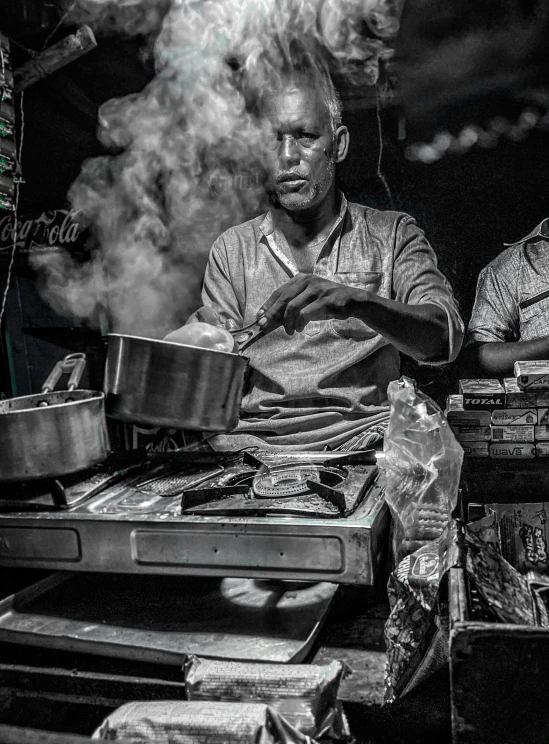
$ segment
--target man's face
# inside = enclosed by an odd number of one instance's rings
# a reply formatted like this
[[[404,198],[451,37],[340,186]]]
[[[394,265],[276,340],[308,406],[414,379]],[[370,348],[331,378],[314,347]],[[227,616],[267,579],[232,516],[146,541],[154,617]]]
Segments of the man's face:
[[[269,101],[266,118],[269,132],[269,143],[267,163],[267,189],[284,209],[291,211],[303,211],[319,206],[334,184],[336,158],[334,137],[327,108],[314,89],[290,84],[283,89],[275,93]]]

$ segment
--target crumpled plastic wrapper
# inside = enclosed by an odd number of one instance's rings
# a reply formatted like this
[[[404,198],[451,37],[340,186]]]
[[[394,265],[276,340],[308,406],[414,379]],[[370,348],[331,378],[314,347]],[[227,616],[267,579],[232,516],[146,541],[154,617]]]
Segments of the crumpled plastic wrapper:
[[[273,709],[265,704],[248,703],[165,701],[134,702],[124,705],[109,715],[94,733],[92,738],[107,740],[123,739],[132,742],[147,742],[151,744],[318,744],[313,739],[299,732]]]
[[[385,497],[394,518],[393,547],[397,562],[429,541],[437,539],[447,526],[457,502],[459,482],[463,457],[463,451],[440,408],[427,396],[416,389],[415,381],[403,376],[399,381],[392,381],[388,387],[388,396],[391,407],[389,424],[385,435],[383,467],[386,475]]]
[[[345,669],[341,662],[335,661],[326,666],[314,665],[290,665],[259,663],[248,663],[213,660],[190,656],[184,666],[185,686],[188,700],[211,700],[253,702],[261,702],[270,706],[301,733],[317,738],[327,737],[333,740],[347,739],[350,735],[348,725],[341,706],[337,699],[340,682]]]
[[[475,533],[466,527],[459,527],[457,522],[452,522],[446,532],[437,540],[404,558],[389,578],[388,592],[391,611],[385,626],[385,637],[387,649],[386,684],[385,701],[391,702],[404,696],[423,680],[449,662],[449,616],[445,592],[440,591],[441,584],[448,571],[464,558],[463,565],[468,578],[471,595],[475,596],[477,605],[490,612],[490,621],[510,624],[539,625],[537,608],[528,581],[503,558],[491,544],[486,543]]]

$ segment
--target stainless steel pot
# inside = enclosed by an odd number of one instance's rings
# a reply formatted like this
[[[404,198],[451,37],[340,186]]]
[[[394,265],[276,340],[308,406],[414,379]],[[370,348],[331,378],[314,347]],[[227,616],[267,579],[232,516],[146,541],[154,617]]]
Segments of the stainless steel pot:
[[[134,423],[171,428],[206,431],[232,431],[238,422],[248,360],[238,354],[119,334],[109,334],[104,388],[106,393],[107,414],[115,418]]]
[[[43,386],[41,394],[17,397],[0,401],[0,480],[11,481],[56,477],[83,469],[102,461],[109,454],[109,446],[105,414],[105,395],[101,392],[76,389],[86,364],[85,354],[72,354],[56,364]],[[68,390],[52,392],[62,375],[70,373]]]

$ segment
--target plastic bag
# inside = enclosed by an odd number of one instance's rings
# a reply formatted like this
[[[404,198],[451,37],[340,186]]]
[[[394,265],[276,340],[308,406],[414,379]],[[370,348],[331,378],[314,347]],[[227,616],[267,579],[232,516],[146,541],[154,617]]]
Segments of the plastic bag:
[[[409,378],[403,377],[388,385],[388,396],[391,407],[389,423],[384,442],[384,468],[386,476],[385,498],[394,517],[393,548],[397,562],[426,543],[439,537],[448,523],[457,500],[463,452],[440,408],[427,396],[416,389],[415,382]]]

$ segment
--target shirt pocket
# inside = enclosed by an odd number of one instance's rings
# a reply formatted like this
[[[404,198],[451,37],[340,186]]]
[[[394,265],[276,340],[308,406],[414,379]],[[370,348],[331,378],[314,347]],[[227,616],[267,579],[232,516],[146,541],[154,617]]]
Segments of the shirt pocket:
[[[336,272],[333,277],[334,281],[347,286],[363,289],[375,294],[379,294],[382,283],[383,273],[379,272],[366,271],[364,272]],[[333,328],[337,336],[358,340],[366,340],[374,338],[378,334],[365,323],[357,318],[352,317],[345,320],[333,320]]]
[[[520,340],[530,340],[544,336],[549,335],[549,292],[542,292],[524,300],[519,304],[520,322]]]

